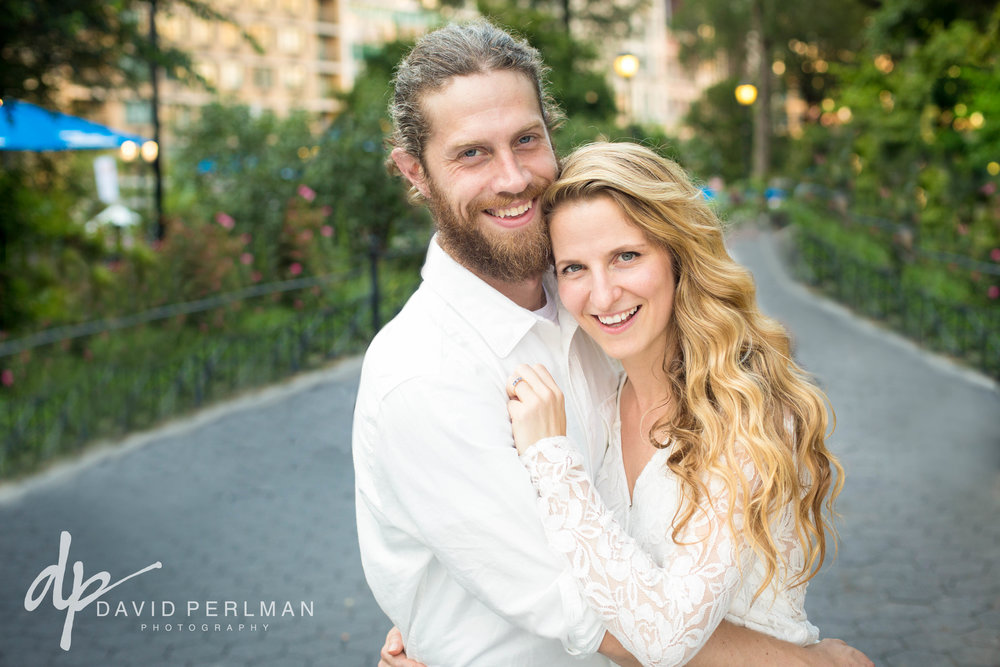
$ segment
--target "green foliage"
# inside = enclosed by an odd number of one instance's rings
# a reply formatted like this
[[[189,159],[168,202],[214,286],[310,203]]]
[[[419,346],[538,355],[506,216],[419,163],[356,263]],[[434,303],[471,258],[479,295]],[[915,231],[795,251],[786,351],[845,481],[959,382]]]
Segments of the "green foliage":
[[[315,184],[318,202],[322,202],[331,209],[337,243],[347,248],[352,255],[360,256],[374,248],[384,249],[394,244],[405,246],[426,238],[430,223],[425,210],[408,205],[402,180],[391,175],[386,167],[385,139],[391,130],[387,114],[392,70],[408,48],[407,43],[395,42],[370,55],[352,91],[343,96],[343,110],[323,134],[317,158],[308,165],[307,178]]]
[[[8,153],[3,155],[4,168],[0,172],[0,201],[4,202],[4,213],[0,218],[0,332],[16,333],[38,323],[57,324],[81,317],[94,303],[102,301],[102,285],[106,276],[93,268],[94,262],[112,258],[121,250],[110,236],[102,232],[92,235],[85,233],[82,222],[97,211],[90,160],[79,155],[60,153],[50,154]]]
[[[510,29],[524,38],[542,54],[543,60],[550,69],[551,92],[570,119],[585,119],[591,122],[608,121],[616,112],[614,96],[606,81],[606,73],[599,65],[599,51],[594,43],[572,37],[565,29],[558,15],[542,9],[526,8],[493,0],[481,0],[478,6],[481,14]]]
[[[50,0],[40,3],[29,0],[5,0],[0,6],[0,56],[4,65],[0,70],[0,98],[9,96],[48,105],[66,80],[98,90],[129,86],[148,79],[150,62],[190,82],[204,81],[192,71],[192,61],[188,53],[151,41],[148,30],[148,10],[151,3],[140,0]],[[203,19],[231,22],[227,17],[212,8],[211,3],[198,0],[159,0],[152,5],[162,11],[181,4]]]
[[[958,9],[956,4],[888,2],[873,18],[867,44],[854,63],[835,68],[840,84],[835,106],[851,109],[848,124],[811,128],[798,147],[797,167],[809,162],[813,177],[831,187],[850,190],[858,210],[911,225],[922,248],[966,256],[979,261],[994,261],[1000,247],[1000,204],[996,147],[1000,142],[1000,79],[998,71],[1000,7],[987,14],[979,4]],[[977,298],[985,300],[988,286],[980,285]],[[922,7],[941,13],[916,12]]]
[[[749,173],[751,145],[752,119],[750,107],[741,107],[736,100],[733,92],[739,80],[731,77],[705,90],[700,99],[693,103],[685,119],[685,123],[692,131],[692,138],[684,143],[682,151],[688,169],[703,175],[720,175],[727,181],[737,181]]]

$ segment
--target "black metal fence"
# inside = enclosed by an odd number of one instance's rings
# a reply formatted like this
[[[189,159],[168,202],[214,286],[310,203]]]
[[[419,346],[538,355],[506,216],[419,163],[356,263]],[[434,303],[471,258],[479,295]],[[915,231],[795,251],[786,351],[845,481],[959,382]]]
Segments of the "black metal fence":
[[[418,284],[422,249],[389,255],[373,252],[366,267],[343,273],[258,286],[192,303],[170,305],[125,318],[60,328],[0,344],[0,367],[18,367],[21,374],[46,372],[42,360],[49,356],[63,357],[53,381],[13,382],[0,390],[0,478],[28,472],[46,460],[77,449],[93,439],[113,437],[146,427],[248,389],[266,385],[303,370],[318,367],[334,358],[362,352],[384,318],[392,316]],[[280,314],[272,324],[203,333],[196,325],[224,313],[231,318],[261,305]],[[156,340],[145,349],[124,349],[105,344],[110,351],[99,358],[85,358],[78,352],[90,343],[112,337],[141,339],[144,332]],[[174,335],[179,344],[170,345]]]
[[[962,360],[994,378],[1000,379],[1000,308],[956,303],[942,299],[906,279],[905,268],[875,265],[847,254],[833,244],[806,230],[797,229],[794,237],[797,251],[795,269],[799,278],[815,286],[864,315],[884,321],[891,327],[925,346]]]

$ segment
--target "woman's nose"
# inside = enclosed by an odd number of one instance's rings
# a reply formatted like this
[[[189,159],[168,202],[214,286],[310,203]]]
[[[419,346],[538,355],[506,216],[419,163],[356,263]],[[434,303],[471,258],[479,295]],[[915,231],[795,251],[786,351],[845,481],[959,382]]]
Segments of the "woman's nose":
[[[595,271],[593,275],[592,289],[590,298],[595,309],[601,312],[609,312],[620,298],[622,293],[622,289],[616,282],[611,275],[606,272],[600,271]]]

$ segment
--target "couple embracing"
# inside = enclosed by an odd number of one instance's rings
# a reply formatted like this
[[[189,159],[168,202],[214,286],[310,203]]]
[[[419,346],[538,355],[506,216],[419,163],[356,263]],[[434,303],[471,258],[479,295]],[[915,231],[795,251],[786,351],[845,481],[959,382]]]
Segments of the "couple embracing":
[[[364,362],[353,433],[358,531],[365,576],[380,606],[397,626],[382,653],[383,664],[440,666],[662,665],[872,664],[840,640],[820,640],[803,607],[806,583],[820,566],[833,538],[822,514],[843,483],[839,465],[823,444],[828,419],[822,395],[790,358],[787,334],[758,311],[751,277],[726,253],[718,220],[680,167],[634,144],[592,144],[557,162],[550,134],[561,118],[545,89],[545,71],[537,51],[486,21],[444,27],[422,38],[398,67],[390,110],[395,125],[390,160],[433,214],[436,228],[416,294],[372,342]]]

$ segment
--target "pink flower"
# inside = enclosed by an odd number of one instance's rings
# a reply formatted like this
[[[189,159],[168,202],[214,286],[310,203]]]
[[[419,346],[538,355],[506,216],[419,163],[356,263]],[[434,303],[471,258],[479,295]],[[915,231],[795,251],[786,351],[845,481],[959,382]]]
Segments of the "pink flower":
[[[958,224],[957,229],[958,233],[963,236],[968,234],[968,229],[967,225],[963,224]]]
[[[294,263],[289,266],[289,271],[291,275],[296,276],[302,273],[303,268],[301,264],[297,262]]]
[[[0,374],[0,382],[5,386],[12,386],[14,382],[14,375],[12,370],[8,369],[4,369]]]
[[[244,233],[242,234],[241,234],[240,238],[243,244],[248,244],[252,241],[252,237],[250,233]]]
[[[231,229],[235,226],[235,221],[232,217],[227,214],[223,212],[218,212],[215,217],[216,222],[223,227],[227,229]]]
[[[321,208],[321,212],[323,217],[327,217],[332,214],[333,210],[331,206],[327,205],[326,205]]]
[[[297,299],[294,301],[294,305],[295,309],[301,310],[303,308],[304,304],[302,300],[301,299]]]
[[[988,182],[981,187],[980,190],[983,194],[987,195],[991,195],[996,192],[997,188],[996,184],[992,182]]]
[[[996,299],[1000,298],[1000,286],[992,285],[987,289],[987,294],[990,299]]]
[[[306,185],[303,184],[298,187],[298,195],[308,202],[312,202],[316,196],[316,192]]]
[[[240,262],[245,265],[250,266],[253,262],[253,254],[245,252],[241,254],[240,258]]]
[[[329,225],[324,225],[321,229],[321,234],[325,237],[330,238],[333,234],[333,228]],[[998,250],[994,252],[1000,252],[1000,249],[996,249]]]
[[[262,274],[258,271],[254,271],[251,275],[251,279],[253,283],[259,282],[262,278]]]
[[[990,255],[991,260],[996,262],[1000,262],[1000,247],[991,250]]]
[[[313,237],[313,231],[309,229],[306,229],[301,231],[299,236],[301,241],[305,242],[309,242]]]

